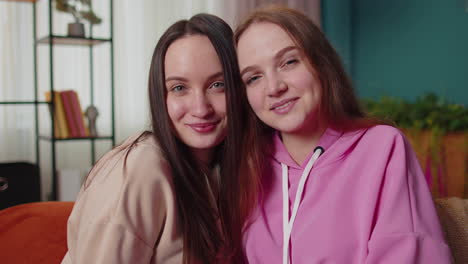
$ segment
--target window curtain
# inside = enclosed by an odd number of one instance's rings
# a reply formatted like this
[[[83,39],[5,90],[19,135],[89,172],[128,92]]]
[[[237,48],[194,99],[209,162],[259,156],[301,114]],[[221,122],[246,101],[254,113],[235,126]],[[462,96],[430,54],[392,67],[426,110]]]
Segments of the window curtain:
[[[188,18],[197,13],[203,12],[217,15],[223,18],[234,28],[242,17],[256,7],[269,4],[280,4],[301,10],[310,16],[316,23],[320,24],[320,0],[284,0],[280,1],[256,0],[241,0],[237,1],[221,0],[184,0],[162,1],[146,0],[136,1],[114,0],[114,74],[116,139],[117,144],[129,136],[145,129],[151,129],[147,99],[147,80],[152,53],[158,39],[168,26],[180,19]],[[34,97],[32,19],[32,4],[16,2],[0,2],[0,101],[32,101]],[[2,105],[0,111],[0,162],[11,161],[35,161],[34,113],[32,106],[8,106]],[[72,89],[78,92],[83,109],[90,105],[89,82],[90,77],[89,62],[89,48],[54,47],[54,86],[56,90]],[[109,89],[110,84],[109,51],[108,43],[94,47],[94,104],[100,113],[97,120],[98,131],[102,136],[110,132],[110,114]],[[85,170],[90,167],[90,145],[86,142],[58,142],[56,146],[57,156],[57,167],[62,169],[73,168],[81,168]],[[44,101],[44,92],[50,88],[48,45],[43,45],[38,48],[38,99]],[[47,199],[51,189],[51,165],[50,154],[51,148],[49,142],[41,142],[41,180],[43,200]],[[93,1],[93,11],[103,19],[103,24],[93,27],[93,36],[105,38],[109,36],[109,22],[108,1]],[[48,25],[47,14],[48,1],[37,1],[38,38],[46,34]],[[66,35],[66,24],[74,19],[68,14],[55,12],[53,28],[55,34]],[[49,133],[50,129],[48,108],[42,104],[40,108],[40,133]],[[108,142],[97,142],[98,157],[112,148]],[[89,35],[89,27],[85,28]]]

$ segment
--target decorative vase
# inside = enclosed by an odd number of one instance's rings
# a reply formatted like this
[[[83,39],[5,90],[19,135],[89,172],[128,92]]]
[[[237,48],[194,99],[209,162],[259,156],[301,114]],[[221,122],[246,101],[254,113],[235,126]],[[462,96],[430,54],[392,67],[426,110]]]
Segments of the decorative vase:
[[[92,137],[96,137],[98,136],[96,124],[96,120],[99,114],[99,113],[96,107],[92,105],[89,105],[85,111],[85,116],[86,116],[88,120],[89,136]]]
[[[79,22],[74,22],[76,23],[69,23],[68,26],[68,36],[73,37],[79,37],[84,38],[85,36],[85,29],[84,24]]]

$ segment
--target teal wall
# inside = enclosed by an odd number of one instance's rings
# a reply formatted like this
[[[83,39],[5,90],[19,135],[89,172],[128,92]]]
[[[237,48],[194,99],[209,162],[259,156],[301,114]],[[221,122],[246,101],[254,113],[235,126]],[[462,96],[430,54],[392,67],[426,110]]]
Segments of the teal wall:
[[[330,41],[341,57],[342,60],[349,74],[352,66],[352,23],[351,0],[321,0],[322,16],[322,29],[325,33]]]
[[[358,94],[362,97],[379,97],[383,95],[397,96],[408,99],[413,99],[427,92],[433,92],[452,102],[468,105],[468,14],[465,10],[465,0],[395,0],[391,1],[373,0],[323,0],[322,5],[322,13],[324,30],[330,40],[342,57],[354,81]]]

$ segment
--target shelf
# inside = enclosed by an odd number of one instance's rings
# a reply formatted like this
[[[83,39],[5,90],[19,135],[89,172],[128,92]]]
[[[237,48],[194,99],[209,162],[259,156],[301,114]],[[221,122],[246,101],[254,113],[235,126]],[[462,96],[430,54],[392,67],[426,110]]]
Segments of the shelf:
[[[1,100],[0,105],[21,105],[19,104],[27,105],[44,104],[49,104],[49,102],[39,101],[2,101]]]
[[[38,40],[37,41],[38,44],[48,44],[51,42],[56,45],[74,45],[91,46],[100,44],[111,41],[111,39],[97,38],[87,38],[75,37],[61,36],[55,35],[51,35],[42,38]]]
[[[72,138],[59,139],[57,138],[53,140],[57,141],[68,141],[85,140],[111,140],[114,138],[111,136],[101,136],[97,137],[86,137]],[[52,141],[52,138],[49,136],[39,136],[39,139],[48,141]]]
[[[50,175],[50,193],[46,196],[51,200],[56,200],[59,189],[57,171],[60,169],[58,165],[57,159],[60,155],[59,151],[63,151],[57,145],[74,143],[81,145],[88,142],[87,147],[90,151],[90,166],[96,163],[97,149],[98,145],[110,143],[112,148],[115,144],[115,133],[114,78],[113,9],[113,0],[109,1],[108,9],[109,13],[108,19],[109,31],[109,35],[89,37],[77,37],[67,36],[66,33],[60,34],[54,34],[52,30],[52,23],[54,19],[56,11],[53,6],[53,0],[45,0],[41,2],[45,5],[36,5],[40,0],[0,0],[0,4],[7,3],[4,5],[22,4],[31,5],[33,10],[31,15],[32,25],[32,36],[31,41],[33,52],[34,85],[31,89],[33,96],[26,98],[0,98],[0,107],[5,106],[9,107],[26,106],[25,108],[32,108],[34,115],[34,134],[36,163],[40,168],[44,161],[40,163],[44,154],[50,154],[50,161],[45,161],[46,169],[41,171],[46,172]],[[110,53],[109,63],[110,67],[110,83],[109,87],[111,95],[109,99],[111,104],[110,131],[101,136],[95,137],[81,137],[59,138],[54,137],[53,135],[57,136],[56,131],[57,120],[53,121],[53,115],[46,116],[46,110],[50,115],[54,101],[46,101],[43,97],[39,96],[39,91],[47,91],[54,92],[54,75],[62,72],[54,64],[55,53],[53,49],[61,49],[65,47],[82,48],[89,50],[89,58],[88,63],[89,67],[89,98],[92,103],[95,95],[94,78],[94,68],[96,61],[94,57],[93,46],[101,44],[107,44],[100,47],[109,49]],[[49,69],[48,70],[49,80],[47,89],[40,89],[39,79],[37,73],[38,69],[39,53],[47,51],[39,46],[45,47],[49,49],[48,56]],[[47,17],[48,30],[41,33],[38,37],[38,15],[41,13],[43,18]],[[50,152],[42,154],[41,142],[50,146]],[[41,126],[42,119],[50,120]],[[40,129],[49,125],[49,129],[45,130]],[[42,109],[43,105],[47,105],[49,109]],[[41,179],[45,175],[39,175]],[[7,88],[13,90],[12,86]],[[77,146],[70,146],[72,149]],[[0,87],[0,91],[5,87]]]

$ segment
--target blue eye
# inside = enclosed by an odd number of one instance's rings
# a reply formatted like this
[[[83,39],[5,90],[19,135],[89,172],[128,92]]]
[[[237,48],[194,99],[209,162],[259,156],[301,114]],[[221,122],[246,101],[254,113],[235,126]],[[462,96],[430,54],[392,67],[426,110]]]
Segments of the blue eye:
[[[172,93],[173,92],[180,92],[184,90],[186,88],[182,85],[178,85],[171,88]]]
[[[223,83],[225,82],[218,81],[216,82],[215,82],[209,87],[211,88],[224,89],[225,84]]]
[[[255,75],[251,77],[246,80],[245,83],[248,85],[252,84],[254,82],[260,78],[260,76],[256,75]]]

